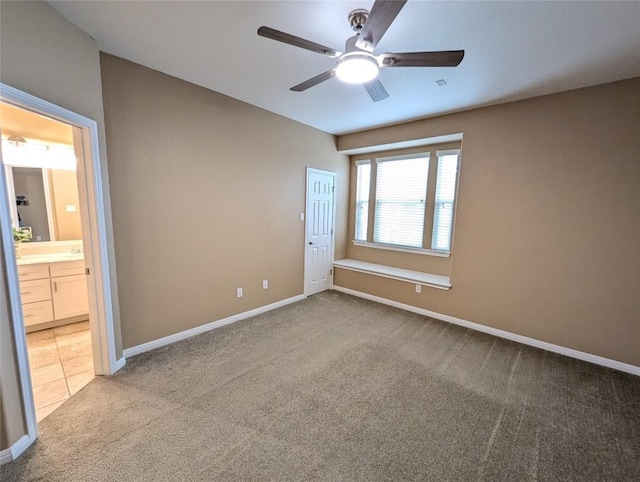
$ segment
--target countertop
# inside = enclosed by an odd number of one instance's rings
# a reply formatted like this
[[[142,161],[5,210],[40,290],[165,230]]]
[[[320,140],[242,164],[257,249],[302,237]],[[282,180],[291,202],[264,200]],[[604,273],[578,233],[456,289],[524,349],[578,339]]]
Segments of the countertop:
[[[53,253],[55,254],[24,255],[16,260],[18,266],[38,264],[46,264],[62,262],[75,261],[84,260],[84,253]]]

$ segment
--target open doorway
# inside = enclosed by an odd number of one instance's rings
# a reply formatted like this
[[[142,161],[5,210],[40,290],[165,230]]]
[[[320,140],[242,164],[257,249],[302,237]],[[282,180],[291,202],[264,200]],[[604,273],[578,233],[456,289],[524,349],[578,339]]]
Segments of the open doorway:
[[[117,358],[111,279],[115,272],[112,247],[108,244],[106,213],[108,206],[108,187],[102,176],[103,169],[98,142],[98,125],[95,121],[0,82],[0,101],[46,120],[60,121],[70,127],[72,132],[73,160],[76,164],[78,203],[76,209],[81,219],[81,241],[63,240],[44,241],[48,230],[44,225],[38,228],[42,234],[37,234],[32,225],[29,234],[41,237],[42,242],[65,245],[59,255],[70,257],[65,272],[51,269],[52,263],[48,263],[48,284],[51,291],[54,326],[57,322],[52,298],[56,292],[75,291],[76,296],[65,298],[71,302],[59,304],[58,312],[66,322],[67,329],[58,327],[57,333],[70,335],[84,331],[90,335],[93,373],[97,375],[112,375],[126,363],[120,353]],[[9,193],[9,184],[3,143],[0,153],[0,236],[9,300],[9,304],[23,410],[28,431],[11,449],[11,459],[19,456],[38,436],[32,375],[29,365],[26,319],[31,312],[23,309],[23,297],[32,294],[29,290],[22,290],[17,262],[17,254],[22,258],[52,253],[37,253],[38,249],[23,243],[17,251],[12,234],[13,203],[17,205],[16,192]],[[62,228],[47,220],[49,237],[61,236]],[[58,201],[63,213],[74,213],[73,202]],[[14,142],[28,139],[29,135],[16,134],[17,139],[5,139]],[[83,299],[76,290],[86,289],[86,301],[78,302]],[[39,274],[28,274],[45,281],[44,270]],[[19,236],[24,234],[20,228],[20,216],[16,215]],[[66,153],[58,152],[61,162],[68,158]],[[51,183],[42,177],[43,189]],[[68,339],[61,342],[62,347],[72,340]],[[49,210],[55,210],[54,202],[50,205]],[[40,287],[46,291],[46,281]],[[83,260],[73,259],[81,254]],[[89,369],[89,361],[82,368]],[[89,351],[85,342],[84,351]],[[55,330],[56,326],[45,327]],[[49,145],[49,150],[56,146]]]
[[[16,255],[16,260],[32,388],[37,422],[41,421],[92,380],[95,375],[90,327],[89,304],[82,234],[82,221],[74,143],[73,126],[0,101],[0,128],[5,176]]]

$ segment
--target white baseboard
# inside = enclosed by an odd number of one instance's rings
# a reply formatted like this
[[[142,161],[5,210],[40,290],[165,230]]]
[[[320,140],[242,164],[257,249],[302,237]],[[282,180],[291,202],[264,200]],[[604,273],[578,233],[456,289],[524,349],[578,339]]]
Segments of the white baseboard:
[[[0,465],[10,462],[16,459],[32,444],[33,440],[28,436],[30,435],[25,434],[17,441],[10,447],[0,452]]]
[[[366,293],[335,285],[333,285],[334,290],[387,305],[461,326],[527,345],[606,367],[640,376],[640,367],[561,346],[505,331],[451,316],[431,311],[391,300]]]
[[[116,361],[114,369],[114,373],[118,371],[126,365],[126,359],[124,355],[123,353],[123,355],[120,359]]]
[[[0,451],[0,465],[2,465],[12,461],[13,460],[13,456],[11,450],[11,448],[7,448],[7,449]]]
[[[289,298],[267,305],[245,312],[241,313],[216,321],[149,342],[145,343],[123,350],[124,359],[132,356],[179,341],[247,318],[258,315],[289,304],[303,300],[307,297],[303,294]]]

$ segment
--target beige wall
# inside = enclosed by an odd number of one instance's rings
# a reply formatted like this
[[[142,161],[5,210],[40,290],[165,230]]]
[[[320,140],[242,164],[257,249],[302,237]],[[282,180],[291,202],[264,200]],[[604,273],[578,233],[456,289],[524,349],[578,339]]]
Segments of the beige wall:
[[[99,128],[101,161],[104,169],[102,173],[106,188],[108,184],[100,73],[99,54],[95,40],[69,22],[45,2],[19,2],[1,1],[0,6],[0,81],[14,87],[88,117],[97,121]],[[116,355],[121,356],[120,330],[115,270],[111,273],[116,339]],[[7,419],[23,415],[6,409],[4,405],[0,423],[0,435],[7,428]],[[5,387],[11,383],[10,369],[3,365],[2,378],[3,398]],[[0,303],[4,306],[8,302],[5,291],[0,291]],[[111,227],[110,212],[107,212],[107,234],[111,238]],[[112,265],[115,269],[114,253],[110,253]],[[108,189],[105,193],[105,202],[109,205]],[[8,443],[16,442],[2,437]]]
[[[51,194],[57,240],[82,240],[82,234],[77,177],[76,171],[72,171],[55,169],[50,169],[49,174]],[[72,205],[76,208],[75,212],[67,212],[66,206]]]
[[[421,294],[414,293],[414,285],[337,270],[335,281],[338,285],[615,360],[640,366],[640,135],[640,78],[343,136],[338,139],[339,150],[462,132],[464,136],[454,243],[451,261],[451,291],[424,288]],[[383,262],[409,268],[407,254],[384,255]],[[365,254],[348,244],[347,256],[364,260]],[[373,262],[378,255],[369,251],[365,260]]]
[[[333,136],[225,96],[112,56],[102,54],[103,86],[116,251],[119,273],[119,292],[124,347],[130,347],[303,293],[304,225],[298,214],[305,210],[305,170],[307,166],[337,172],[337,207],[336,258],[345,255],[347,198],[349,169],[348,157],[337,153]],[[262,279],[269,279],[269,290],[261,290]],[[236,298],[237,287],[244,287],[244,298]]]

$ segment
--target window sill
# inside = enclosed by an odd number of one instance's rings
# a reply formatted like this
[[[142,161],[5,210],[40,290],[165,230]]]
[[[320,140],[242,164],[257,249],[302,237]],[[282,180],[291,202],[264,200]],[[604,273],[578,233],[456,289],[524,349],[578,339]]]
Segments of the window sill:
[[[410,253],[419,255],[423,255],[439,257],[450,257],[451,253],[450,252],[438,251],[428,249],[404,247],[384,244],[361,241],[353,240],[352,242],[355,246],[362,247],[386,250]]]
[[[382,277],[421,285],[444,290],[451,289],[450,279],[444,276],[415,271],[350,259],[334,260],[334,267]]]

